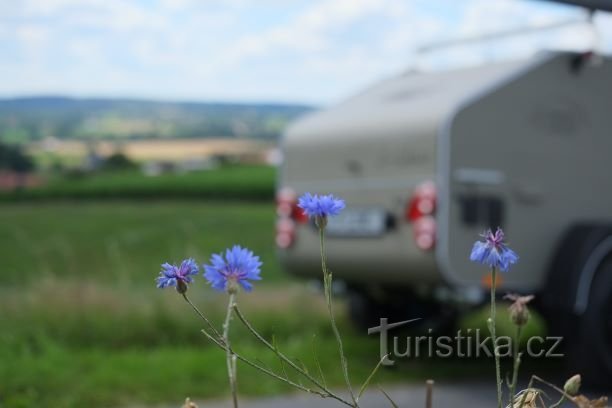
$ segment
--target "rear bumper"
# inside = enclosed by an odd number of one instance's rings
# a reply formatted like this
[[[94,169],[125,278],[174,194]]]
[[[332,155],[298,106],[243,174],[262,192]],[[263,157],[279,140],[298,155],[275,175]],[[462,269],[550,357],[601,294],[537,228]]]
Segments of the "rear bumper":
[[[347,238],[327,237],[326,243],[328,266],[336,278],[351,284],[358,284],[415,286],[419,285],[438,286],[444,283],[436,263],[434,251],[421,251],[415,247],[409,231],[395,231],[376,238]],[[301,277],[318,279],[322,275],[318,233],[310,224],[299,227],[295,244],[291,248],[278,250],[278,257],[282,266],[287,272]]]

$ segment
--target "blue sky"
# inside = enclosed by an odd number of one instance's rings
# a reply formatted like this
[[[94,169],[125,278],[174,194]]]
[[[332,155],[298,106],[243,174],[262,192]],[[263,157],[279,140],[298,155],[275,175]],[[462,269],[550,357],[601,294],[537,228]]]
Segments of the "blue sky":
[[[592,31],[584,24],[547,33],[450,49],[417,57],[415,50],[418,46],[436,41],[530,25],[545,24],[585,16],[579,9],[544,2],[523,0],[242,0],[0,0],[0,96],[47,94],[81,96],[133,97],[178,100],[268,101],[328,104],[343,98],[377,80],[416,66],[425,69],[444,69],[495,60],[527,56],[542,48],[587,49],[595,43]],[[602,15],[596,19],[599,35],[598,45],[603,51],[612,52],[612,16]]]

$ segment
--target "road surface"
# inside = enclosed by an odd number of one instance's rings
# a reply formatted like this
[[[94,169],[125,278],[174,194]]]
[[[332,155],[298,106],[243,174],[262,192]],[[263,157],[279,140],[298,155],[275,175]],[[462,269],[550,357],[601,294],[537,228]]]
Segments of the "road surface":
[[[479,383],[455,384],[435,384],[433,394],[433,407],[474,408],[496,407],[496,397],[494,383]],[[333,408],[343,407],[343,405],[334,400],[301,394],[297,394],[289,396],[256,399],[240,398],[241,406],[248,408]],[[426,392],[425,385],[410,384],[403,386],[394,385],[384,389],[392,397],[399,407],[414,407],[421,408],[425,407],[425,396]],[[360,406],[367,408],[390,408],[390,404],[379,390],[374,386],[361,397]],[[230,400],[218,400],[216,401],[197,401],[198,408],[231,408]]]
[[[496,395],[494,382],[472,382],[436,383],[433,390],[433,408],[489,408],[496,407]],[[274,397],[253,399],[244,397],[240,398],[240,406],[246,408],[336,408],[345,406],[332,399],[323,399],[319,397],[302,394],[296,394]],[[385,391],[389,394],[400,408],[425,408],[426,386],[412,383],[403,386],[397,385],[385,387]],[[360,406],[364,408],[388,408],[392,406],[374,385],[360,398]],[[232,408],[231,401],[227,399],[222,400],[196,401],[198,408]],[[546,401],[548,405],[555,403],[559,396],[553,390],[545,390],[553,401]],[[181,408],[181,403],[174,406],[160,406],[155,408]],[[586,392],[589,397],[594,398],[600,396]],[[567,403],[561,407],[576,407],[572,404]],[[525,388],[527,384],[523,384],[519,389]],[[132,408],[146,408],[142,406]],[[508,403],[504,400],[504,406]]]

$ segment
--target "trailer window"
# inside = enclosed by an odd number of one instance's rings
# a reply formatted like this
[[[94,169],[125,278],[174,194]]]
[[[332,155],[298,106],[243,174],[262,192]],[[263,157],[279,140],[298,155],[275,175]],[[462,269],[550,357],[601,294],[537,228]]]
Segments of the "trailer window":
[[[486,196],[467,195],[459,197],[461,220],[466,226],[475,226],[479,225],[493,229],[503,225],[504,217],[504,206],[503,202],[500,198],[492,196]]]

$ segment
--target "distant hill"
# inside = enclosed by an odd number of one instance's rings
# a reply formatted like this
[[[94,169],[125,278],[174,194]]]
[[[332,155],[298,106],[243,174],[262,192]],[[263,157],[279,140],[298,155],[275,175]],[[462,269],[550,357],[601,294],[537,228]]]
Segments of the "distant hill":
[[[0,99],[0,142],[18,143],[39,140],[49,137],[83,140],[96,139],[148,139],[230,137],[269,140],[275,140],[290,121],[312,110],[312,106],[281,104],[201,103],[197,102],[169,102],[123,99],[84,99],[61,97],[29,97],[25,98]]]

